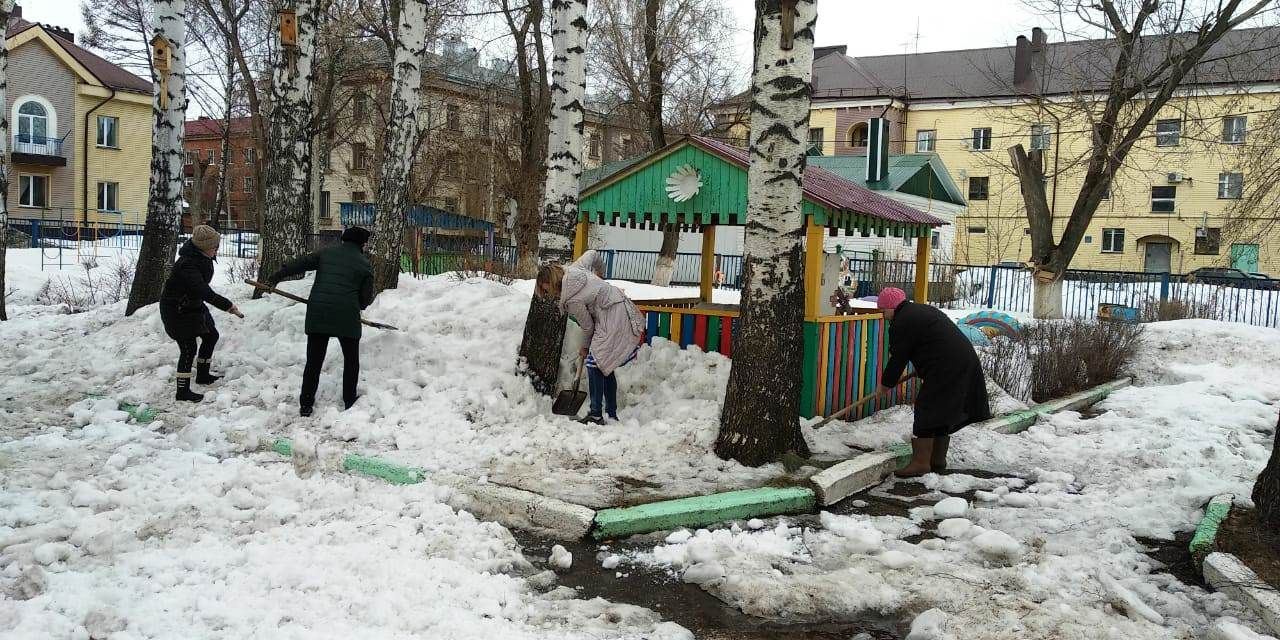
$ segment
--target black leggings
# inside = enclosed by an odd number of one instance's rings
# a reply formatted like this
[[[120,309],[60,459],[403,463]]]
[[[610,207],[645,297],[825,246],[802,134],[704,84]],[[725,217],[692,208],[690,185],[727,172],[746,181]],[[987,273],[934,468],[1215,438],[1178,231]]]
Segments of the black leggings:
[[[177,373],[191,373],[193,362],[197,357],[201,360],[209,360],[219,338],[219,334],[216,329],[211,327],[209,332],[198,336],[191,336],[176,340],[180,350],[179,360],[177,369]],[[197,338],[201,339],[197,350]]]
[[[319,378],[326,354],[330,335],[308,334],[306,359],[299,405],[308,407],[314,405],[316,391],[318,386]],[[345,404],[349,406],[354,403],[357,397],[357,385],[359,374],[359,337],[337,337],[344,357],[343,378],[343,397]]]

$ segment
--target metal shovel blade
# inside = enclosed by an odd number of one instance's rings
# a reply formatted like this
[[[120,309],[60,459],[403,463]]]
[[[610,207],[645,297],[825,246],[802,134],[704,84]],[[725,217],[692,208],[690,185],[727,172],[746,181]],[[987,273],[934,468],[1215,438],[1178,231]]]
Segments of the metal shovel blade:
[[[587,392],[570,389],[560,391],[553,404],[552,410],[555,415],[570,416],[576,416],[588,396]]]

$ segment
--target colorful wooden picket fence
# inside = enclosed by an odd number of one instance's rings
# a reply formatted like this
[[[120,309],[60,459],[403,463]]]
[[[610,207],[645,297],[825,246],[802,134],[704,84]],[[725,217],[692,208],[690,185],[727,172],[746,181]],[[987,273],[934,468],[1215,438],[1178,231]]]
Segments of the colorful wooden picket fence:
[[[806,418],[829,415],[875,390],[888,353],[887,323],[879,313],[853,316],[832,316],[804,323],[804,363],[802,387],[801,415]],[[638,306],[646,315],[646,342],[651,343],[654,338],[663,338],[679,344],[682,349],[694,344],[705,352],[716,352],[732,358],[734,339],[739,322],[737,311],[686,308],[643,304]],[[851,414],[849,419],[863,418],[888,407],[913,401],[919,388],[919,379],[913,379],[887,396],[868,403]]]
[[[737,311],[663,307],[640,305],[639,307],[646,315],[646,342],[650,344],[655,337],[660,337],[679,344],[682,349],[694,344],[705,352],[713,352],[732,357],[734,335],[739,322]]]
[[[888,356],[887,323],[880,314],[826,317],[804,323],[805,346],[801,412],[806,417],[829,415],[875,391]],[[850,414],[849,419],[859,419],[895,405],[912,402],[919,387],[919,380],[914,378],[886,396],[870,401]]]

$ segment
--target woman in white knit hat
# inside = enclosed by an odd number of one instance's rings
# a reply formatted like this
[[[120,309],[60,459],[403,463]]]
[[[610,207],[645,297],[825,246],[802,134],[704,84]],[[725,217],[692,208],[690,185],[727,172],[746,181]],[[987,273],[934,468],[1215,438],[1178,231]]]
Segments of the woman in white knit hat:
[[[200,402],[204,396],[191,391],[193,359],[198,367],[193,381],[201,385],[210,385],[221,378],[210,373],[211,357],[219,335],[212,317],[205,303],[211,304],[221,310],[243,318],[243,314],[229,300],[213,291],[209,284],[214,276],[214,262],[220,242],[220,234],[206,224],[193,229],[192,237],[179,249],[179,256],[164,287],[160,302],[161,317],[166,333],[178,343],[180,352],[177,370],[176,401]]]

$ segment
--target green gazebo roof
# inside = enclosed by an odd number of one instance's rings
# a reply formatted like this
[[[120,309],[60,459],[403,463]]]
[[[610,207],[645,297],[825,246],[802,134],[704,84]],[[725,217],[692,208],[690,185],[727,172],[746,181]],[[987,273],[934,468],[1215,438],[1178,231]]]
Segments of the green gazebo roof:
[[[895,191],[928,199],[939,200],[965,206],[966,200],[939,157],[933,154],[900,154],[889,156],[889,169],[886,179],[869,183],[865,181],[866,171],[866,155],[826,156],[810,156],[807,161],[811,165],[821,167],[874,191]]]
[[[710,224],[744,225],[747,217],[747,168],[750,160],[747,151],[709,138],[688,136],[651,154],[609,164],[584,174],[579,208],[581,220],[604,224],[653,227],[662,222],[694,226]],[[805,170],[803,212],[816,223],[829,228],[885,236],[927,237],[930,228],[946,224],[942,220],[879,194],[868,188],[815,164]],[[667,178],[686,165],[697,169],[702,186],[691,199],[676,203],[666,192]]]

